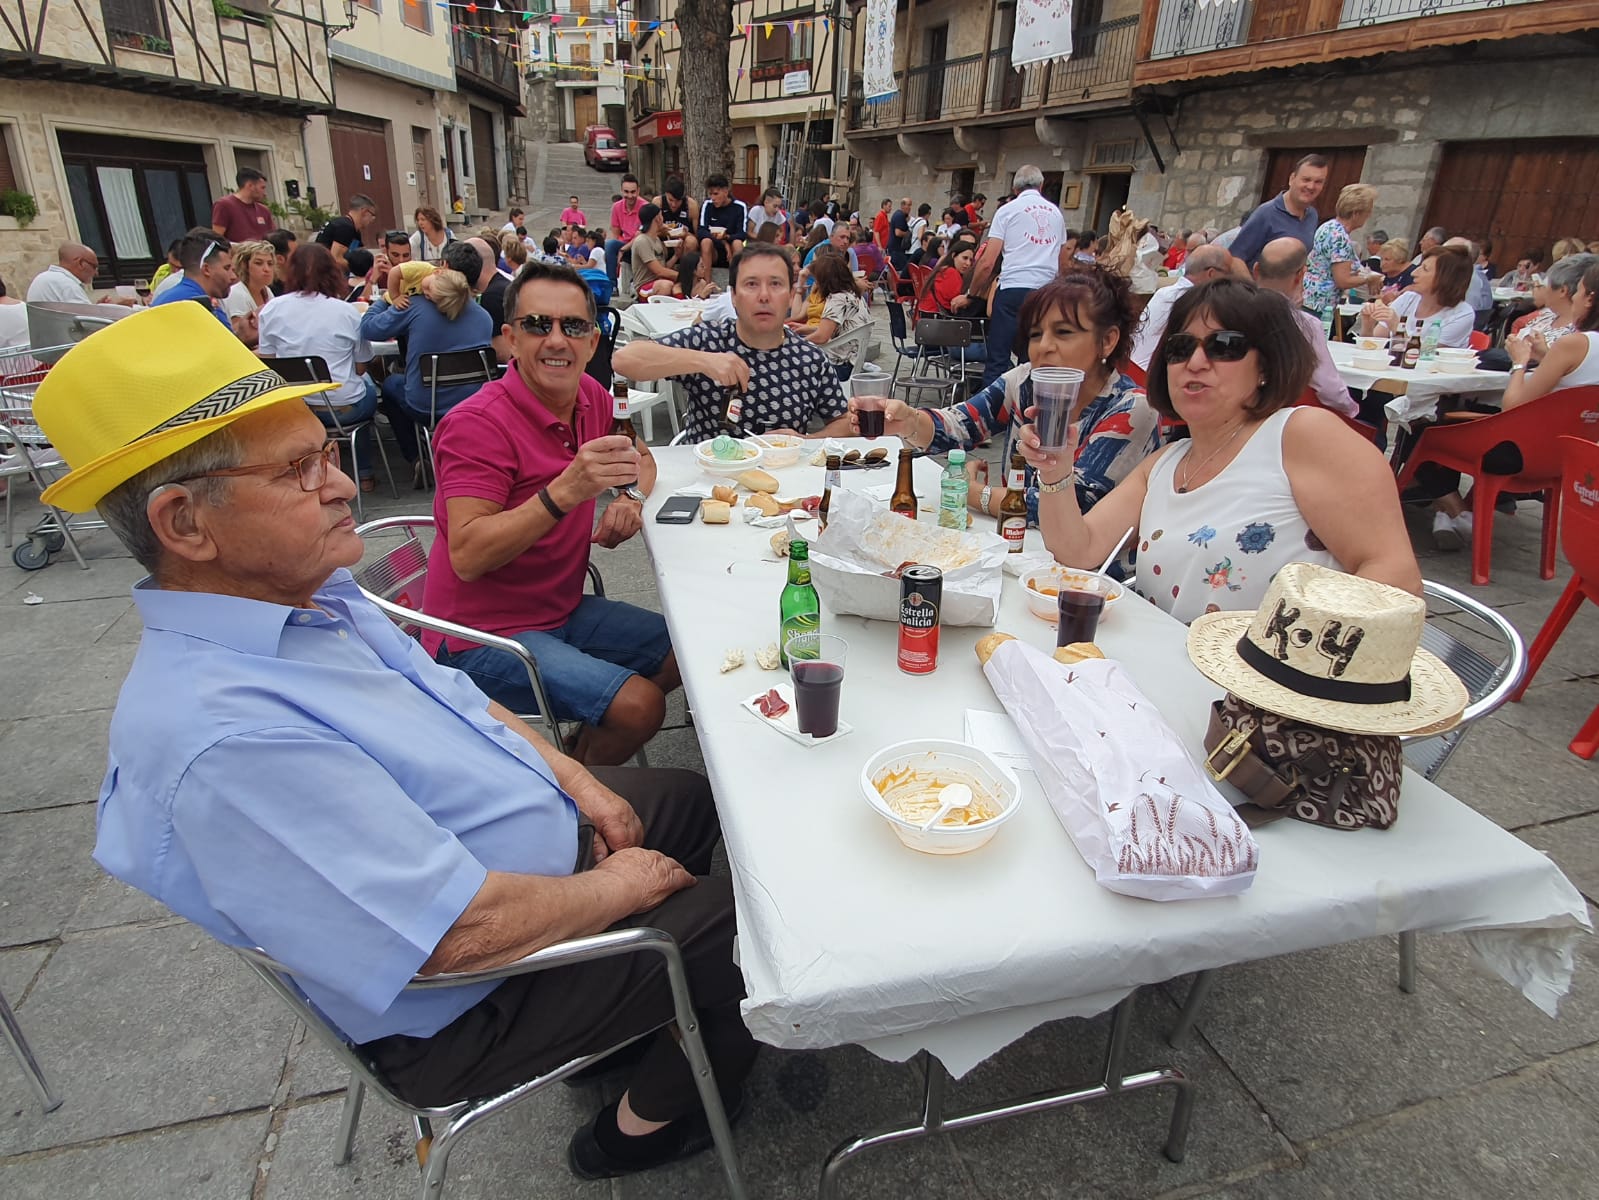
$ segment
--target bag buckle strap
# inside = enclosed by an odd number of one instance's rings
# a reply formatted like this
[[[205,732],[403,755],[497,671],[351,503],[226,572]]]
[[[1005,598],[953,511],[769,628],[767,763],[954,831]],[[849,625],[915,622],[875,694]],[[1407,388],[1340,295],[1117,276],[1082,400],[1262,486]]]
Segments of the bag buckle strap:
[[[1204,762],[1205,769],[1212,779],[1218,781],[1226,779],[1249,751],[1249,735],[1253,730],[1241,727],[1231,730],[1206,756]],[[1215,762],[1219,755],[1227,760],[1219,769]]]

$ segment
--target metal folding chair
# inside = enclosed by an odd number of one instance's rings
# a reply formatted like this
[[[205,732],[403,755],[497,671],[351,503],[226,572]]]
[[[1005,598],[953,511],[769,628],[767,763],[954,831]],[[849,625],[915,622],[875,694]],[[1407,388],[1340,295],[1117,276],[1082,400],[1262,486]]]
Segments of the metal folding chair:
[[[432,433],[440,417],[437,405],[438,389],[476,384],[481,385],[499,377],[499,363],[492,347],[484,346],[465,350],[424,354],[420,357],[419,364],[422,385],[429,390],[429,414],[426,423],[418,422],[429,470],[434,468]]]
[[[1528,657],[1525,642],[1515,627],[1495,610],[1456,589],[1423,580],[1423,594],[1428,603],[1428,619],[1422,630],[1421,645],[1439,657],[1461,680],[1467,689],[1468,703],[1459,722],[1445,733],[1402,738],[1405,764],[1428,780],[1434,780],[1473,724],[1506,703],[1526,675]],[[1168,1036],[1169,1045],[1180,1046],[1189,1034],[1213,982],[1213,970],[1197,972],[1181,1012]],[[1416,930],[1399,932],[1399,989],[1410,994],[1416,989]],[[1446,628],[1441,621],[1465,618],[1474,627],[1472,632],[1503,647],[1496,660]]]
[[[527,724],[548,728],[551,741],[564,750],[571,749],[572,733],[582,726],[574,721],[565,731],[551,715],[553,711],[533,654],[518,641],[429,615],[422,610],[430,549],[419,533],[437,530],[433,516],[392,516],[359,525],[355,533],[363,538],[387,530],[403,530],[405,540],[376,559],[355,569],[353,576],[363,593],[410,636],[417,637],[424,630],[513,654],[523,665],[539,711],[514,714]],[[595,595],[604,597],[604,583],[598,568],[591,561],[587,575]],[[639,766],[648,766],[647,756],[642,747],[635,758]]]
[[[967,366],[965,352],[970,343],[972,326],[970,321],[924,316],[914,327],[913,336],[917,351],[909,378],[891,383],[891,390],[903,389],[908,393],[924,393],[929,391],[945,394],[944,404],[954,404],[961,386],[966,382]],[[917,402],[913,394],[907,397],[914,407]]]
[[[344,424],[331,408],[308,399],[307,404],[314,411],[325,414],[333,423],[332,440],[348,443],[352,476],[359,482],[355,499],[358,520],[364,520],[364,506],[359,485],[360,466],[356,435],[361,429],[372,428],[372,441],[376,447],[395,500],[400,494],[373,418]],[[275,371],[289,383],[334,383],[325,357],[309,356],[262,357],[263,366]]]
[[[51,1112],[60,1107],[62,1101],[53,1091],[37,1062],[3,993],[0,993],[0,1032],[8,1043],[29,1081],[40,1098],[45,1112]]]
[[[70,345],[42,349],[20,346],[0,350],[0,477],[7,480],[5,511],[5,545],[13,545],[12,491],[25,476],[41,491],[67,471],[67,465],[33,417],[33,397],[52,364]],[[27,540],[12,551],[15,566],[30,571],[41,569],[63,548],[68,549],[82,569],[88,570],[73,533],[105,528],[104,522],[91,516],[70,516],[54,506],[46,506],[44,513],[26,536]]]
[[[372,1063],[310,1003],[295,984],[290,970],[258,949],[231,947],[351,1072],[340,1121],[335,1165],[347,1165],[367,1089],[412,1118],[420,1176],[420,1200],[441,1200],[449,1159],[458,1141],[475,1126],[656,1030],[652,1029],[595,1053],[579,1056],[497,1095],[473,1097],[438,1107],[415,1106],[397,1095]],[[500,968],[413,978],[406,990],[434,989],[508,978],[627,954],[654,953],[664,957],[675,1016],[655,1028],[672,1025],[690,1062],[730,1197],[742,1200],[745,1195],[735,1147],[710,1062],[703,1045],[681,953],[674,939],[663,931],[646,927],[611,931],[559,943]]]

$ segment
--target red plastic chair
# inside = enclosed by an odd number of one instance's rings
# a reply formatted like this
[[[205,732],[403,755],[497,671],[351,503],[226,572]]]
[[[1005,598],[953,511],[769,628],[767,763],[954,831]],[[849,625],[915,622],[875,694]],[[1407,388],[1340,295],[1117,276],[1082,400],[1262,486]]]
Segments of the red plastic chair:
[[[1489,333],[1482,331],[1472,331],[1467,341],[1470,349],[1480,352],[1489,348],[1491,344]]]
[[[916,294],[920,294],[926,281],[931,278],[933,272],[932,268],[913,263],[908,263],[908,269],[910,276],[912,288]]]
[[[1528,685],[1585,598],[1599,605],[1599,482],[1599,445],[1580,437],[1561,437],[1565,463],[1560,490],[1564,514],[1560,540],[1574,575],[1531,645],[1527,675],[1509,699],[1520,702]],[[1591,760],[1599,750],[1599,706],[1595,708],[1568,747],[1575,755]]]
[[[1140,388],[1147,387],[1147,373],[1145,368],[1139,366],[1129,358],[1120,369],[1122,374],[1133,380]]]
[[[1473,509],[1472,582],[1484,586],[1489,580],[1495,502],[1501,492],[1541,492],[1545,507],[1539,575],[1546,580],[1554,577],[1557,529],[1561,492],[1560,438],[1565,434],[1590,441],[1599,436],[1599,387],[1591,386],[1556,391],[1512,410],[1473,421],[1431,426],[1425,429],[1396,481],[1401,492],[1411,483],[1420,464],[1430,461],[1473,477]],[[1519,448],[1524,466],[1516,475],[1497,475],[1482,471],[1482,458],[1491,448],[1505,441]]]
[[[1336,410],[1326,409],[1314,392],[1307,388],[1294,405],[1301,407],[1315,407],[1334,412],[1344,424],[1375,446],[1378,440],[1378,431],[1376,427],[1348,416]]]

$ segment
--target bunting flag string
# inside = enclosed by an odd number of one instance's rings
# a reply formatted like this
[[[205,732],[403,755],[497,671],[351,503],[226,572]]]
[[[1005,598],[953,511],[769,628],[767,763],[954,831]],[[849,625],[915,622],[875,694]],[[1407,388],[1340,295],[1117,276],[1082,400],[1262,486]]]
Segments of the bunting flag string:
[[[509,15],[521,17],[526,24],[540,18],[548,18],[552,24],[558,25],[568,18],[575,18],[577,28],[596,23],[611,28],[625,26],[629,36],[641,32],[656,32],[667,26],[677,26],[675,19],[641,21],[630,19],[626,20],[610,17],[599,17],[570,10],[537,13],[513,8],[499,7],[491,0],[480,6],[475,0],[431,0],[434,6],[444,9],[460,9],[475,14],[481,10],[505,12]],[[764,37],[770,37],[775,25],[784,25],[792,37],[800,26],[820,25],[824,33],[830,32],[830,16],[799,16],[778,21],[765,21],[759,24],[748,24],[738,27],[746,38],[753,38],[757,29],[762,29]],[[420,0],[404,0],[408,6],[415,6]]]

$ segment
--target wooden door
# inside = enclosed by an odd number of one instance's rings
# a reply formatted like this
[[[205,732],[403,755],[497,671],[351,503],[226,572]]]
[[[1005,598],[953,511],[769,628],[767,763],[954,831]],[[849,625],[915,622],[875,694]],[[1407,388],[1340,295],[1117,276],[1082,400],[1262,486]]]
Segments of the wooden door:
[[[1337,198],[1343,186],[1360,181],[1367,149],[1363,146],[1340,147],[1286,147],[1269,150],[1259,203],[1263,203],[1272,199],[1284,190],[1298,160],[1311,153],[1321,154],[1329,160],[1327,183],[1315,204],[1320,220],[1329,219],[1335,215]]]
[[[577,92],[573,94],[574,114],[574,129],[582,131],[592,124],[598,124],[598,107],[596,94],[592,92]]]
[[[338,192],[336,202],[325,206],[342,213],[351,196],[358,193],[369,196],[378,208],[376,229],[395,229],[398,204],[385,123],[367,122],[341,114],[329,119],[329,134]]]
[[[1547,255],[1554,241],[1566,236],[1592,236],[1587,232],[1599,226],[1599,138],[1525,139],[1445,144],[1421,229],[1442,226],[1448,234],[1493,241],[1495,265],[1509,263],[1530,250]]]
[[[923,116],[927,120],[938,120],[942,115],[944,93],[945,69],[944,64],[947,57],[948,29],[947,23],[928,30],[925,36],[926,54],[925,59],[929,67]]]
[[[1299,0],[1255,0],[1252,20],[1248,40],[1249,44],[1289,37],[1305,31],[1305,5]]]
[[[416,175],[417,206],[432,206],[444,210],[448,205],[435,205],[432,189],[433,173],[430,132],[424,128],[412,127],[412,169]],[[403,219],[399,225],[406,225]]]
[[[473,173],[476,190],[476,203],[478,208],[491,211],[498,210],[501,206],[498,184],[498,167],[493,134],[493,123],[491,114],[474,106],[470,108]]]

